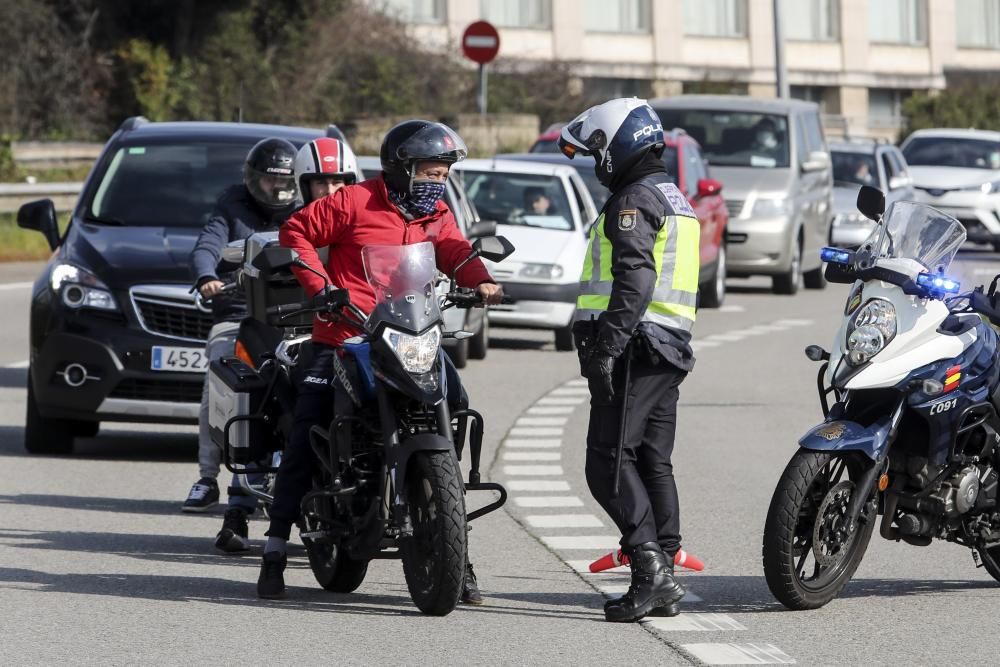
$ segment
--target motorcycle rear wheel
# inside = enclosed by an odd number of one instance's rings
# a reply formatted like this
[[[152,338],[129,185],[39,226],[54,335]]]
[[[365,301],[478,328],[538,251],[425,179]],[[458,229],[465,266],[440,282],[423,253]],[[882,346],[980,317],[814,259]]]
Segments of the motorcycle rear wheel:
[[[843,534],[843,513],[864,468],[860,460],[851,454],[840,455],[801,449],[795,454],[786,467],[773,495],[766,519],[762,550],[763,567],[767,583],[774,596],[790,610],[818,609],[833,600],[852,577],[864,556],[875,525],[874,514],[867,522],[861,521],[854,536]]]
[[[429,615],[442,616],[449,614],[458,604],[462,591],[466,565],[466,516],[462,484],[454,456],[449,451],[421,451],[414,454],[410,461],[406,485],[406,496],[414,535],[403,540],[400,547],[405,578],[413,601],[422,612]]]
[[[360,561],[352,559],[346,555],[340,547],[332,544],[308,539],[304,541],[311,569],[317,582],[326,590],[339,593],[350,593],[356,590],[363,582],[367,572],[368,561]]]

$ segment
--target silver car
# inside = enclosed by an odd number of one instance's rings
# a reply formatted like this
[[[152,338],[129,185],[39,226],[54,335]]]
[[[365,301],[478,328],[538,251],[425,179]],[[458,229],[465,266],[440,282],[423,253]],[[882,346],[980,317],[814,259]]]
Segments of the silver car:
[[[826,286],[819,251],[828,242],[833,217],[831,162],[816,103],[793,100],[770,100],[728,95],[687,95],[650,101],[665,127],[681,127],[701,145],[715,177],[722,183],[730,216],[727,237],[727,271],[730,276],[771,275],[773,291],[780,294],[795,294],[801,286],[818,289]]]
[[[857,210],[857,195],[861,186],[866,185],[878,188],[885,194],[887,206],[897,200],[913,201],[915,197],[913,183],[905,157],[895,145],[869,140],[830,142],[834,183],[833,198],[834,220],[830,243],[836,247],[851,248],[860,246],[868,237],[876,225]]]

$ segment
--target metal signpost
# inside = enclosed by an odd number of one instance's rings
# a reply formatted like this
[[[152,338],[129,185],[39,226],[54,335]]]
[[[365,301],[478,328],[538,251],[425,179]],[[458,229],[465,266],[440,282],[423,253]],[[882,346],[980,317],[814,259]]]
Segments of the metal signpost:
[[[499,51],[500,41],[498,32],[493,25],[485,21],[478,21],[469,25],[464,32],[462,38],[462,46],[463,54],[471,60],[479,64],[479,80],[478,109],[481,114],[485,114],[487,109],[487,75],[485,65],[495,59]]]

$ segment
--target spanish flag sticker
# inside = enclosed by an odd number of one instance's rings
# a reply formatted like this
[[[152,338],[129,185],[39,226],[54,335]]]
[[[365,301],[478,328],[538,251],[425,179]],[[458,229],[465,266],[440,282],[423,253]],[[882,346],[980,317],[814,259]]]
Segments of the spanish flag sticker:
[[[956,365],[951,367],[946,371],[943,391],[948,392],[956,389],[959,385],[961,377],[960,366]]]

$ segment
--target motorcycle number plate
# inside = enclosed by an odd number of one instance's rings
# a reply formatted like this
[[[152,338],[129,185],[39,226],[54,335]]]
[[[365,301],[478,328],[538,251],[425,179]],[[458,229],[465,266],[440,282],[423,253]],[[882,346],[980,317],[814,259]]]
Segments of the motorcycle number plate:
[[[160,371],[187,372],[205,372],[210,364],[203,348],[172,347],[166,346],[153,346],[151,352],[151,370]]]

